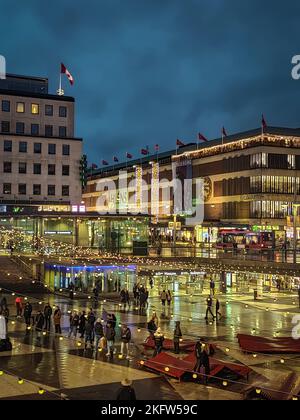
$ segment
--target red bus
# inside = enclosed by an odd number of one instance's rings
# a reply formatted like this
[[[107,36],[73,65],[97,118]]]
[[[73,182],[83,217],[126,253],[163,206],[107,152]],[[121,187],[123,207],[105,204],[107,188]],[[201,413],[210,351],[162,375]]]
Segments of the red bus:
[[[216,247],[219,249],[258,249],[256,250],[265,249],[273,249],[275,246],[275,236],[273,231],[252,232],[248,230],[231,229],[219,230],[218,242],[217,240]]]

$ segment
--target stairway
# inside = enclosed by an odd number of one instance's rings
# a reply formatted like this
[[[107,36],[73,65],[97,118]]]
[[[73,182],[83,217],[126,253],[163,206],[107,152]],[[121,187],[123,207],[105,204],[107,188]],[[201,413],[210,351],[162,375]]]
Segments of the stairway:
[[[32,283],[33,277],[24,271],[24,268],[13,259],[9,256],[0,256],[0,288],[10,290],[21,294],[32,293],[40,293],[43,289],[43,287]]]

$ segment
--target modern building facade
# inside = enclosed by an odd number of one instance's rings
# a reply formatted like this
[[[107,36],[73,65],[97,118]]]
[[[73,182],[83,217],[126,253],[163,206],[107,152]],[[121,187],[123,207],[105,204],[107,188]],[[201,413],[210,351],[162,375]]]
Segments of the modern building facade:
[[[120,188],[117,193],[117,202],[128,201],[142,179],[147,182],[148,194],[151,194],[151,185],[156,184],[159,191],[156,195],[160,211],[159,216],[152,219],[154,229],[157,228],[162,236],[169,239],[174,235],[175,229],[178,240],[192,241],[200,243],[223,241],[222,236],[231,231],[242,244],[246,241],[258,245],[272,240],[273,246],[300,239],[300,229],[298,225],[298,203],[300,203],[300,129],[268,127],[264,133],[258,129],[221,139],[217,139],[201,144],[193,144],[165,153],[154,155],[128,163],[103,168],[90,174],[86,190],[83,196],[88,209],[97,210],[97,200],[105,193],[97,191],[97,185],[104,179],[120,182],[119,171],[127,171],[131,186],[126,193]],[[192,178],[194,186],[198,178],[204,179],[204,222],[193,227],[187,226],[187,219],[185,214],[174,216],[174,206],[172,190],[169,201],[165,202],[162,180],[166,179],[170,181],[175,178],[186,179]],[[249,237],[238,237],[239,230],[249,233]],[[197,202],[196,188],[193,188],[193,204]],[[258,237],[264,233],[270,233],[270,236]]]
[[[30,207],[32,211],[69,210],[71,205],[79,205],[81,201],[80,161],[82,154],[82,139],[75,137],[74,126],[74,113],[75,101],[72,97],[53,95],[48,93],[48,79],[32,77],[8,75],[5,80],[0,80],[0,173],[1,177],[0,190],[0,207],[1,213],[14,213],[15,209]]]

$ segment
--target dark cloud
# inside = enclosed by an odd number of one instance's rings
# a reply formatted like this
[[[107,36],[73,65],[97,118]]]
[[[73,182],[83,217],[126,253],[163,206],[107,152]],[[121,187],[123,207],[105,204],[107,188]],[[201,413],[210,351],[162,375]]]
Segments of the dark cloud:
[[[49,76],[52,92],[57,88],[59,62],[63,60],[77,78],[74,89],[67,88],[67,93],[75,95],[77,102],[77,135],[85,138],[85,149],[91,160],[111,159],[114,154],[123,156],[128,149],[136,155],[141,147],[159,143],[162,149],[172,148],[177,137],[191,141],[199,130],[213,138],[219,135],[221,126],[225,125],[230,133],[259,126],[261,112],[265,113],[268,121],[273,125],[300,126],[299,105],[300,83],[291,79],[291,57],[300,52],[299,2],[290,0],[242,0],[96,0],[71,2],[66,0],[43,2],[39,0],[0,0],[0,16],[1,54],[6,55],[9,72]]]

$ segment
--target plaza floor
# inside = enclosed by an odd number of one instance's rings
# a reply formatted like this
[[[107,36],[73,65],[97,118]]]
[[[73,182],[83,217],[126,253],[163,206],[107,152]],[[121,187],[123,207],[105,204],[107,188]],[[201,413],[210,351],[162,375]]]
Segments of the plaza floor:
[[[122,379],[127,378],[133,380],[138,399],[149,400],[182,400],[186,399],[203,400],[235,400],[242,399],[254,389],[267,389],[279,398],[287,399],[300,393],[300,339],[299,343],[299,356],[291,355],[261,355],[245,354],[240,350],[236,337],[237,333],[255,334],[267,337],[280,336],[291,336],[293,325],[292,320],[295,315],[300,314],[297,297],[290,294],[267,295],[255,302],[251,295],[232,295],[220,296],[222,317],[219,322],[205,321],[206,296],[191,297],[187,296],[175,297],[171,307],[166,310],[166,317],[161,318],[162,307],[155,291],[153,290],[146,314],[140,314],[133,308],[124,312],[116,302],[102,302],[95,312],[100,317],[104,309],[117,315],[117,337],[116,346],[119,351],[119,323],[126,322],[130,327],[133,335],[130,360],[120,359],[117,355],[111,360],[100,352],[96,354],[90,349],[85,350],[79,339],[68,339],[69,311],[74,309],[81,310],[90,308],[91,301],[71,301],[66,298],[50,295],[28,296],[28,300],[33,304],[35,313],[49,298],[51,305],[59,305],[63,312],[63,331],[61,336],[49,335],[38,337],[35,331],[26,331],[23,321],[15,319],[14,296],[8,296],[10,310],[9,333],[14,347],[11,353],[0,353],[0,399],[75,399],[114,400]],[[195,340],[200,336],[217,345],[217,358],[249,366],[252,370],[248,381],[229,377],[227,381],[217,380],[211,381],[207,386],[202,383],[180,381],[148,371],[140,366],[140,361],[152,356],[152,351],[144,351],[143,342],[147,337],[146,322],[155,310],[160,318],[160,325],[167,338],[172,338],[175,321],[180,320],[184,338]]]

